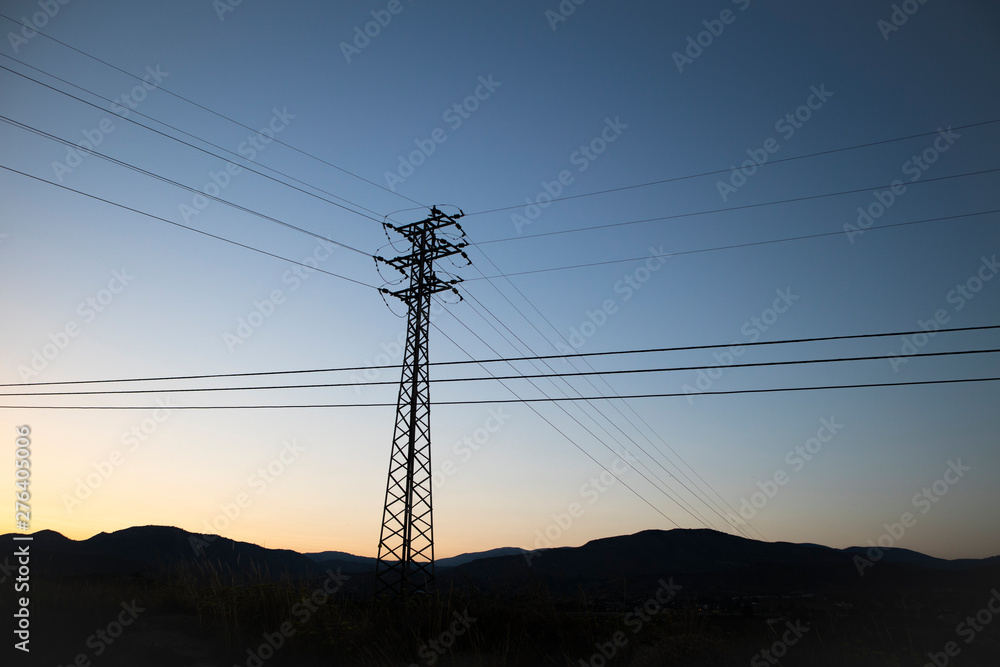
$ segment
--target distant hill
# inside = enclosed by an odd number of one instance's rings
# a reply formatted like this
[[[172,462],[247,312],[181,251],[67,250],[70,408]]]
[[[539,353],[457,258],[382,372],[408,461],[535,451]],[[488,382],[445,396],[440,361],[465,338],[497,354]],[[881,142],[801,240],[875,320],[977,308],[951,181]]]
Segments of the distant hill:
[[[915,576],[929,582],[940,582],[942,573],[988,569],[1000,567],[1000,559],[948,561],[901,550],[886,557],[861,577],[855,564],[853,551],[808,544],[757,541],[705,529],[676,529],[671,531],[649,530],[631,535],[599,539],[575,548],[557,548],[532,552],[522,555],[477,560],[447,571],[444,576],[481,587],[511,589],[529,583],[568,595],[580,590],[592,595],[620,595],[630,589],[653,590],[661,578],[676,577],[704,593],[756,595],[801,594],[862,586],[910,585]]]
[[[435,564],[437,568],[455,567],[478,559],[520,554],[525,553],[524,549],[512,547],[503,547],[485,551],[462,554],[457,556],[437,559]],[[374,569],[376,558],[357,556],[345,552],[335,551],[325,551],[321,552],[304,554],[315,562],[334,561],[345,562],[368,566]]]
[[[445,568],[456,567],[474,561],[482,559],[516,555],[519,556],[527,552],[523,549],[514,547],[503,547],[480,552],[468,553],[448,558],[440,559],[436,561],[436,567]]]
[[[902,563],[919,566],[924,568],[957,571],[975,569],[991,565],[1000,566],[1000,555],[984,559],[960,559],[948,560],[934,557],[907,549],[897,548],[883,549],[881,562]],[[855,546],[844,549],[844,552],[865,557],[869,547],[861,547]]]
[[[375,568],[376,559],[371,557],[356,556],[346,552],[334,551],[326,551],[322,552],[305,554],[305,556],[321,567],[334,569],[339,568],[344,572],[351,573],[356,573],[373,572]]]
[[[184,566],[210,565],[236,573],[257,570],[276,576],[284,574],[307,575],[320,571],[312,560],[294,551],[270,549],[218,536],[194,534],[175,527],[161,526],[131,527],[111,533],[101,533],[83,541],[71,540],[53,531],[41,531],[35,534],[32,544],[32,565],[40,570],[69,575],[152,575]]]
[[[541,585],[554,592],[569,594],[582,590],[595,595],[619,595],[628,590],[651,590],[661,578],[679,577],[686,585],[707,593],[759,595],[788,594],[857,587],[861,584],[854,557],[866,555],[860,546],[842,550],[817,545],[757,541],[706,529],[677,529],[667,531],[649,530],[630,535],[598,539],[580,546],[528,551],[507,547],[441,559],[436,563],[439,579],[445,583],[510,590]],[[75,541],[51,530],[33,534],[32,569],[66,575],[101,575],[156,576],[183,568],[192,571],[208,570],[274,578],[281,576],[317,576],[330,569],[356,574],[350,588],[363,592],[372,580],[375,559],[337,551],[302,554],[289,550],[270,549],[217,536],[202,535],[167,526],[140,526]],[[878,564],[865,573],[865,585],[912,583],[913,577],[943,585],[946,578],[986,572],[993,576],[1000,572],[1000,558],[943,560],[905,549],[887,549]]]
[[[346,552],[334,551],[323,551],[325,552],[309,553],[303,554],[316,562],[330,561],[333,560],[354,563],[374,567],[376,559],[372,557],[368,557],[356,556]]]

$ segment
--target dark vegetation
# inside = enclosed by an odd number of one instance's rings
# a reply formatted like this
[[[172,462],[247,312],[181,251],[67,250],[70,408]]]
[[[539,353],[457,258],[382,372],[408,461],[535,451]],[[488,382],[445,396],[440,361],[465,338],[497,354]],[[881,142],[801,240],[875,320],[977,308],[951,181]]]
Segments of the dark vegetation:
[[[910,552],[893,551],[859,577],[851,552],[810,545],[756,542],[705,530],[652,531],[531,554],[483,558],[438,571],[437,593],[398,600],[372,596],[374,580],[367,561],[324,560],[219,538],[209,540],[172,528],[144,527],[74,542],[52,532],[37,533],[33,546],[31,605],[33,628],[31,665],[71,665],[81,654],[93,666],[136,665],[157,666],[471,665],[925,665],[951,641],[960,651],[948,665],[1000,665],[1000,616],[972,636],[955,630],[965,618],[983,610],[1000,585],[998,561],[942,561]],[[131,601],[141,612],[126,628],[113,627]]]

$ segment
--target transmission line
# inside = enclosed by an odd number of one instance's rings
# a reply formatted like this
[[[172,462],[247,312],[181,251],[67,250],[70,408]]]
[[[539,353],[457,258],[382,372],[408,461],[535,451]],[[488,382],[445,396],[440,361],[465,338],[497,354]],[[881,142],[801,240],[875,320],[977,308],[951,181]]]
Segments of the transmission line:
[[[316,267],[309,266],[303,263],[248,245],[164,218],[94,195],[59,184],[0,164],[0,168],[43,183],[56,187],[156,220],[255,252],[284,261],[306,267],[312,270],[338,278],[366,287],[378,290],[376,286]]]
[[[1000,377],[983,377],[877,383],[745,389],[729,390],[697,391],[697,395],[729,395],[824,390],[851,389],[970,383],[1000,381]],[[502,399],[474,399],[439,401],[432,401],[432,405],[476,405],[480,404],[561,402],[682,397],[690,395],[686,392],[672,392],[601,396],[524,398]],[[396,407],[396,403],[372,403],[280,405],[270,404],[246,405],[221,405],[167,406],[171,410],[267,409]],[[75,406],[41,405],[1,405],[0,409],[133,410],[162,410],[165,406],[105,405]]]
[[[275,178],[269,175],[241,164],[241,168],[275,182],[365,218],[378,222],[379,219],[330,200],[308,191]],[[119,118],[155,133],[218,159],[230,162],[227,158],[161,131],[138,122],[133,119],[115,114]],[[24,74],[0,65],[0,69],[34,82],[39,85],[107,113],[112,113],[95,104],[37,80]],[[198,193],[205,195],[204,191]]]
[[[828,232],[769,240],[736,244],[700,249],[667,253],[666,256],[693,254],[738,248],[816,238],[845,235],[844,231]],[[982,211],[888,224],[869,227],[865,232],[912,225],[985,215],[1000,212],[1000,208]],[[570,233],[600,228],[598,227],[551,232],[521,237],[512,237],[476,242],[470,241],[470,245],[477,246],[514,241],[542,236]],[[638,221],[620,224],[632,224],[660,220],[660,218]],[[474,278],[471,280],[480,280],[488,277]]]
[[[666,441],[634,408],[628,401],[622,401],[623,405],[632,413],[636,420],[643,424],[667,449],[671,451],[678,460],[690,469],[693,474],[710,490],[735,514],[736,510],[723,498],[721,494],[697,473]],[[568,341],[564,338],[552,322],[508,277],[504,276],[506,281],[521,297],[549,326],[564,343],[571,348]],[[514,303],[495,285],[493,281],[489,280],[489,284],[507,301],[536,332],[546,340],[549,340]],[[646,433],[642,432],[624,413],[614,400],[609,404],[641,435],[655,448],[656,446]],[[499,266],[479,247],[480,254],[499,272]],[[673,464],[682,475],[694,486],[699,486],[677,464]],[[600,377],[607,390],[617,393],[608,381],[604,378]],[[589,370],[595,370],[587,358],[581,359]],[[763,539],[763,535],[753,526],[747,521],[748,527]],[[599,391],[595,383],[588,378],[585,378],[587,382],[595,391]],[[578,366],[570,359],[570,366],[579,371]],[[662,449],[660,451],[666,461],[671,462]],[[484,275],[481,269],[477,266],[477,270]],[[722,510],[717,505],[715,509]],[[720,517],[722,512],[716,512]],[[745,533],[740,526],[740,531]],[[660,464],[661,468],[666,469]]]
[[[45,38],[61,45],[109,67],[136,80],[143,82],[142,78],[109,62],[99,58],[67,43],[53,37],[4,14],[0,13],[0,17],[24,27],[28,28]],[[300,154],[308,157],[376,187],[413,203],[418,203],[399,193],[393,191],[377,183],[287,143],[275,137],[274,141]],[[254,132],[257,130],[234,119],[159,85],[158,89],[171,96],[177,98],[234,124]]]
[[[566,354],[524,356],[475,360],[459,360],[436,362],[429,362],[429,366],[445,366],[512,362],[545,359],[567,359],[579,357],[587,357],[717,349],[738,345],[744,347],[803,343],[927,334],[926,329],[893,332],[858,334],[752,342],[698,345],[595,352],[574,352]],[[401,369],[401,364],[378,365],[273,371],[144,377],[78,380],[69,380],[23,383],[0,383],[0,387],[35,387],[74,384],[118,383],[230,378],[315,373]],[[1000,325],[983,325],[979,326],[946,328],[938,329],[934,333],[948,333],[1000,329]],[[941,354],[937,353],[918,353],[923,354]]]
[[[519,236],[477,242],[476,245],[517,240],[583,232],[652,222],[713,214],[803,201],[872,191],[881,188],[889,188],[891,185],[879,185],[856,189],[778,200],[741,205],[737,206],[676,214],[636,220],[602,224],[598,225]],[[927,183],[997,172],[1000,168],[989,169],[924,179],[907,184],[907,187]]]
[[[7,117],[0,114],[0,121],[10,124],[60,143],[71,146],[142,174],[223,204],[293,230],[330,243],[367,257],[372,255],[355,247],[326,237],[322,235],[294,225],[273,217],[216,196],[211,195],[198,189],[170,179],[155,173],[89,148],[78,146],[69,141]]]
[[[158,119],[152,117],[135,109],[130,108],[128,112],[148,119],[179,133],[202,142],[246,162],[251,162],[302,185],[312,188],[375,216],[380,215],[375,211],[292,176],[291,175],[259,162],[253,162],[233,151]],[[80,86],[40,68],[31,65],[0,52],[0,56],[13,60],[23,66],[84,92],[113,105],[118,104],[113,100],[109,99],[84,87]],[[61,93],[58,89],[51,88]],[[119,116],[126,120],[125,116]]]
[[[605,414],[600,409],[597,405],[590,403],[589,405],[620,432],[637,446],[666,473],[681,484],[690,493],[701,501],[721,518],[726,525],[730,525],[729,520],[718,510],[722,509],[718,507],[712,507],[713,503],[707,502],[706,498],[699,497],[697,493],[692,492],[684,483],[679,480],[658,461],[653,457],[637,442],[632,438],[626,434],[624,430]],[[522,310],[515,305],[491,280],[489,283],[515,310],[543,339],[549,340],[525,314]],[[561,339],[561,336],[556,328],[552,323],[527,297],[508,277],[506,280],[555,332]],[[623,419],[633,427],[640,436],[645,438],[650,445],[655,449],[656,447],[652,440],[628,419],[619,407],[617,403],[612,401],[610,405]],[[658,435],[630,404],[624,402],[634,415],[652,432],[659,437],[660,441],[669,449],[686,465],[690,466],[673,449],[669,447],[664,439]],[[498,272],[499,268],[487,254],[480,248],[480,252],[483,256]],[[698,485],[687,476],[682,469],[674,464],[677,469],[694,487]],[[593,390],[598,391],[598,387],[589,378],[585,376],[585,380]],[[608,381],[602,377],[605,385],[611,392],[615,391]],[[505,323],[494,315],[494,319],[501,323],[509,332],[510,330]],[[737,523],[736,528],[741,532],[749,537],[750,536]],[[722,499],[724,504],[728,504],[716,490],[712,489],[713,492]],[[594,370],[587,360],[583,359],[584,363],[592,370]],[[660,450],[661,455],[670,463],[669,458]],[[753,526],[748,526],[760,536],[763,537]],[[711,487],[692,469],[705,485]],[[480,268],[476,266],[477,271],[484,275]],[[564,380],[566,385],[572,388],[572,386]],[[572,367],[576,368],[575,364],[570,362]],[[736,511],[730,505],[730,509],[734,512]],[[580,392],[573,388],[578,395]],[[483,306],[483,310],[490,311]],[[528,346],[522,342],[527,349]]]
[[[627,454],[640,464],[647,472],[659,482],[662,487],[656,484],[634,466],[630,460],[627,464],[655,488],[676,504],[694,518],[699,521],[706,527],[716,529],[691,503],[686,504],[681,502],[679,492],[676,498],[665,489],[669,486],[667,482],[649,468],[643,461],[632,454],[621,440],[605,428],[596,418],[584,411],[583,414],[589,417],[594,423],[600,429],[619,446],[623,448]],[[638,447],[646,456],[655,462],[655,459],[633,438],[629,435],[615,423],[597,406],[591,403],[590,407],[628,440],[634,445]],[[569,411],[559,406],[565,414],[575,421],[580,426],[607,448],[612,451],[614,450],[576,417],[569,413]],[[474,308],[472,309],[510,344],[516,349],[518,348],[510,342],[509,338],[487,319],[485,315]],[[496,320],[526,349],[530,349],[519,336],[518,336],[501,320],[491,313],[489,314]],[[567,388],[578,396],[583,396],[580,392],[563,378],[563,381]],[[543,390],[533,381],[529,380],[531,384],[541,391],[544,396],[548,397],[548,394]],[[541,374],[537,377],[561,377],[557,374],[551,373],[549,374]],[[516,380],[527,379],[530,376],[520,375],[510,378]],[[479,301],[470,295],[471,298],[485,310],[489,312]],[[541,362],[548,368],[553,368],[545,361]],[[460,323],[471,332],[469,327],[459,320]],[[537,368],[537,363],[532,361],[532,365]],[[553,381],[553,386],[557,389],[559,388]],[[668,475],[672,474],[664,468]],[[482,339],[478,335],[475,337]]]
[[[668,445],[665,441],[628,402],[623,401],[624,404],[643,425],[651,432],[685,465],[694,472],[696,476],[722,500],[724,504],[728,505],[724,498],[702,478],[693,469],[681,456]],[[570,347],[568,342],[562,336],[554,325],[527,297],[508,277],[504,276],[507,282],[535,311],[549,326],[556,334],[560,338]],[[521,309],[516,306],[494,283],[491,279],[488,282],[519,314],[543,339],[548,340],[548,337],[544,335],[524,313]],[[618,406],[618,402],[612,401],[609,405],[619,413],[626,421],[626,423],[630,423],[641,436],[645,437],[648,443],[655,448],[654,442],[632,422],[626,416]],[[499,268],[496,264],[485,252],[482,248],[478,248],[483,257],[499,272]],[[697,486],[697,484],[687,476],[682,469],[674,464],[677,469],[692,485]],[[589,377],[585,377],[586,381],[593,390],[599,391],[595,384]],[[616,393],[614,389],[607,380],[602,377],[601,378],[608,390]],[[663,465],[651,457],[667,474],[676,479]],[[590,370],[595,370],[585,357],[582,361]],[[762,538],[763,536],[748,521],[747,525]],[[721,508],[711,508],[722,518]],[[736,523],[737,529],[749,537],[749,535]],[[477,265],[476,268],[480,273],[481,276],[486,276]],[[570,360],[571,367],[578,370],[578,367]],[[666,461],[670,462],[668,457],[660,451]],[[708,507],[712,506],[703,499],[699,499],[705,502]],[[728,507],[735,513],[735,509],[730,506]],[[596,404],[590,403],[592,407],[596,408]],[[729,523],[724,517],[723,519],[728,525]],[[698,494],[692,493],[696,498]],[[686,488],[686,484],[680,483]]]
[[[679,528],[679,525],[651,502],[586,450],[535,407],[525,400],[525,404],[538,416],[588,458],[613,477],[632,493],[675,526]],[[439,332],[462,352],[471,358],[473,357],[460,345],[437,325],[435,327]],[[505,381],[501,381],[501,385],[505,387],[516,398],[511,402],[520,402],[519,394],[512,388],[507,385]],[[471,332],[496,355],[498,353],[493,348],[474,332]],[[616,454],[609,446],[591,433],[599,442]],[[487,373],[493,373],[487,368],[480,364]],[[586,427],[580,424],[584,429],[590,431]]]
[[[667,258],[678,256],[757,246],[824,237],[840,236],[844,235],[845,231],[837,231],[777,239],[682,251],[670,252],[654,256],[660,258]],[[551,272],[638,261],[649,259],[651,255],[644,256],[584,263],[579,264],[528,270],[471,278],[466,280],[475,281]],[[973,217],[983,215],[1000,213],[1000,208],[984,211],[877,226],[869,227],[866,232],[875,230],[948,220]]]
[[[552,198],[549,202],[556,202],[582,198],[680,181],[714,175],[726,174],[739,170],[732,166],[727,168],[630,185],[596,191]],[[892,143],[938,134],[940,129],[895,138],[865,143],[807,154],[771,160],[755,166],[760,167],[831,154]],[[525,207],[524,202],[520,204],[467,213],[466,217],[515,209]],[[954,131],[968,129],[998,123],[1000,119],[990,120],[953,127],[949,126],[948,130]]]
[[[0,393],[0,397],[102,395],[114,395],[231,391],[331,388],[398,385],[396,381],[351,382],[279,385],[176,388],[150,388],[130,390],[107,390],[40,392],[18,392]],[[599,370],[508,375],[497,375],[453,378],[430,378],[430,383],[452,383],[503,380],[524,380],[597,376],[707,370],[718,368],[718,364],[710,365],[631,369]],[[886,355],[741,363],[727,364],[725,368],[741,368],[865,361],[882,361],[886,359]],[[1000,352],[1000,348],[987,349],[929,352],[897,355],[893,358],[902,359],[996,353]],[[491,360],[481,360],[464,363],[486,363]]]

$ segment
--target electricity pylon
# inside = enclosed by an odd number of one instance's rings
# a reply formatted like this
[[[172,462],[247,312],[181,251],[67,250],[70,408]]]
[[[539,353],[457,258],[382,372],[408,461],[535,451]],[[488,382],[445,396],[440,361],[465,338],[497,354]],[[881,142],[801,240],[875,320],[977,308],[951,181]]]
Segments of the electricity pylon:
[[[434,583],[434,567],[430,422],[430,395],[428,365],[428,341],[431,296],[447,289],[459,294],[454,287],[461,279],[442,280],[435,274],[434,261],[458,254],[469,260],[462,248],[468,245],[463,241],[452,242],[438,235],[445,228],[453,226],[465,237],[456,219],[462,215],[449,216],[432,206],[430,217],[418,222],[398,226],[385,222],[386,230],[396,232],[410,242],[412,252],[392,259],[374,258],[401,272],[410,281],[407,287],[393,291],[383,288],[382,292],[400,299],[408,307],[407,336],[397,403],[397,408],[376,571],[380,592],[404,596],[418,592],[432,592]]]

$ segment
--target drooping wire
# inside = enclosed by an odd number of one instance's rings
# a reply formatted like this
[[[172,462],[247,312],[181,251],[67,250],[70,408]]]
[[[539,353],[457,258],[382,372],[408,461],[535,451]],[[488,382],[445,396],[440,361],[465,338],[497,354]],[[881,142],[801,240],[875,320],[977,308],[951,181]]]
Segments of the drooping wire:
[[[0,17],[24,27],[29,28],[46,39],[50,40],[107,66],[138,81],[143,82],[142,78],[109,62],[99,58],[67,43],[53,37],[4,14],[0,13]],[[396,196],[414,203],[418,203],[405,196],[377,183],[278,139],[274,137],[274,141],[300,154],[310,158]],[[158,86],[158,89],[171,96],[184,101],[227,121],[254,132],[257,130],[232,118],[178,94],[162,86]]]
[[[27,383],[0,383],[0,387],[25,387],[82,384],[142,382],[226,378],[355,371],[401,369],[400,364],[362,366],[251,372],[164,376],[149,377],[51,381]],[[428,362],[430,367],[441,367],[474,364],[503,363],[541,359],[563,359],[623,355],[718,349],[733,346],[732,342],[728,343],[592,352],[572,352],[565,354],[506,357],[487,359]],[[924,335],[928,332],[922,329],[880,333],[855,334],[779,340],[746,342],[739,344],[745,347],[764,346],[901,336]],[[935,333],[952,333],[1000,329],[1000,325],[983,325],[979,326],[940,328]]]
[[[245,244],[164,218],[91,194],[62,185],[0,164],[0,168],[43,183],[69,191],[155,220],[239,247],[261,254],[305,267],[311,270],[345,280],[352,283],[377,290],[378,288],[370,284],[297,261]]]
[[[715,175],[727,174],[738,170],[735,165],[725,169],[719,169],[624,186],[577,194],[550,198],[550,202],[564,201],[641,188],[662,184]],[[859,144],[801,155],[770,160],[756,166],[760,168],[782,163],[860,149],[934,135],[940,133],[944,128],[894,138]],[[523,202],[519,204],[472,212],[466,215],[473,216],[521,208],[525,206]],[[968,129],[998,123],[1000,119],[994,119],[980,122],[962,125],[955,127],[949,126],[948,130],[955,131]]]
[[[246,158],[224,147],[185,131],[175,126],[134,109],[130,108],[127,112],[150,120],[192,139],[197,140],[237,158],[244,162],[251,162]],[[377,212],[292,176],[291,175],[255,161],[253,163],[285,178],[316,190],[373,215],[378,216]],[[18,63],[22,66],[43,74],[55,80],[72,87],[113,105],[118,104],[114,101],[44,70],[2,53],[0,53],[0,57],[5,57]],[[127,120],[126,117],[111,111],[120,117]],[[49,88],[60,93],[57,88]],[[39,83],[33,79],[28,79]],[[147,126],[139,124],[143,127]]]

